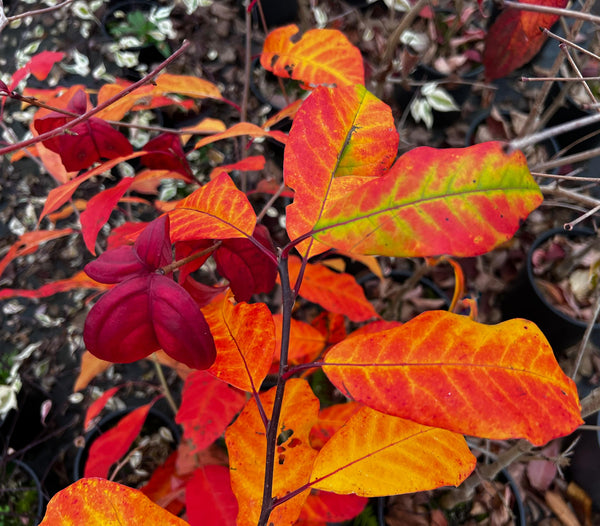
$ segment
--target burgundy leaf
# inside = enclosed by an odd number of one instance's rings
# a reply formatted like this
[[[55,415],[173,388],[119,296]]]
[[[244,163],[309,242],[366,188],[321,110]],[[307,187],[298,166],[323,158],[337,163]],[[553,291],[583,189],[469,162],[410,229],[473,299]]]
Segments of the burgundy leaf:
[[[191,171],[181,144],[181,140],[179,136],[175,134],[163,133],[151,140],[144,146],[144,151],[152,152],[142,157],[141,161],[143,165],[153,169],[170,170],[182,174],[188,182],[192,182]]]
[[[85,266],[84,270],[88,276],[96,281],[109,284],[118,283],[139,274],[147,274],[148,270],[131,246],[122,246],[115,249],[108,250],[100,255],[96,260],[89,263]]]
[[[81,115],[87,110],[87,98],[85,93],[82,89],[78,89],[73,96],[69,102],[66,109],[72,112]]]
[[[277,266],[274,260],[267,255],[250,240],[242,238],[224,240],[222,245],[214,254],[218,272],[229,280],[231,288],[235,296],[236,301],[249,301],[253,294],[261,292],[269,292],[274,286],[277,274]],[[276,254],[268,231],[263,225],[257,225],[253,234],[254,239],[256,240],[271,253]]]
[[[207,305],[217,296],[226,290],[228,286],[210,286],[199,282],[188,276],[187,276],[184,282],[181,284],[184,288],[192,297],[200,308],[201,308]]]
[[[154,271],[173,262],[170,235],[170,221],[168,215],[164,215],[149,223],[136,240],[133,247],[134,251],[142,262],[146,265],[149,271]]]
[[[216,357],[216,350],[213,338],[208,325],[199,307],[190,295],[179,285],[171,279],[154,273],[151,278],[149,294],[150,313],[156,336],[164,351],[174,359],[196,369],[207,369],[212,365]]]
[[[151,282],[156,275],[148,274],[130,278],[120,283],[104,295],[93,307],[86,318],[83,336],[86,347],[97,358],[115,363],[129,363],[143,358],[160,348],[152,323],[148,293]]]

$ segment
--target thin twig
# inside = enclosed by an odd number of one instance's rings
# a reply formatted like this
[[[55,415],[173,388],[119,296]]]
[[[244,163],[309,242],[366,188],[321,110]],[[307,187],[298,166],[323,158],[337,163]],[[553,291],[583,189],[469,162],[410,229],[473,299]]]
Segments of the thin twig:
[[[562,52],[563,51],[571,67],[579,79],[583,79],[583,76],[569,51],[567,46],[563,42],[559,46]],[[590,88],[586,82],[583,82],[583,86],[586,92],[590,98],[592,103],[598,103],[594,96]]]
[[[541,28],[544,33],[548,36],[583,53],[599,61],[600,61],[600,57],[592,52],[574,43],[569,40],[559,36],[545,28]]]
[[[264,216],[268,210],[275,202],[278,199],[285,188],[286,187],[285,182],[282,182],[278,189],[264,206],[258,215],[256,220],[257,224],[261,222]]]
[[[577,357],[573,371],[571,375],[571,379],[575,379],[580,366],[584,355],[588,347],[588,343],[592,332],[595,328],[596,321],[600,313],[600,294],[597,299],[592,318],[589,321],[585,332],[582,340],[579,347]]]
[[[178,408],[172,396],[172,394],[165,377],[161,365],[158,360],[156,353],[152,353],[152,358],[158,378],[162,387],[162,391],[168,403],[174,414],[177,414]]]
[[[584,21],[589,21],[595,23],[600,23],[600,17],[584,12],[561,8],[558,8],[533,4],[504,0],[503,4],[505,7],[528,11],[555,15],[578,19]]]

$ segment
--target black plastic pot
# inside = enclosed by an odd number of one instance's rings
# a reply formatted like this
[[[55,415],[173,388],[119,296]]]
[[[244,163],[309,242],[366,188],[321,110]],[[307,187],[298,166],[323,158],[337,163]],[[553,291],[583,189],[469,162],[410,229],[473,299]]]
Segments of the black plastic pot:
[[[581,340],[588,324],[584,321],[573,318],[552,305],[537,285],[533,269],[532,257],[535,250],[542,246],[546,241],[559,234],[569,238],[582,237],[592,237],[596,235],[594,231],[589,229],[579,228],[567,231],[562,228],[557,228],[545,232],[535,240],[528,253],[525,267],[513,286],[505,295],[501,302],[502,315],[505,319],[522,317],[534,322],[542,331],[556,353],[564,350]],[[592,331],[591,340],[597,343],[600,342],[600,323],[596,323]]]
[[[0,525],[9,526],[38,525],[42,518],[44,505],[44,497],[40,481],[36,473],[25,463],[14,458],[1,466],[0,491]]]
[[[85,435],[85,446],[78,449],[75,459],[73,470],[73,479],[76,481],[83,477],[86,463],[92,443],[105,432],[117,425],[120,420],[136,408],[128,408],[110,413],[100,420],[98,424]],[[181,435],[180,429],[175,422],[173,418],[170,418],[157,408],[153,407],[149,410],[147,418],[142,429],[142,434],[147,430],[157,431],[161,427],[167,427],[172,434],[175,444],[179,443]]]

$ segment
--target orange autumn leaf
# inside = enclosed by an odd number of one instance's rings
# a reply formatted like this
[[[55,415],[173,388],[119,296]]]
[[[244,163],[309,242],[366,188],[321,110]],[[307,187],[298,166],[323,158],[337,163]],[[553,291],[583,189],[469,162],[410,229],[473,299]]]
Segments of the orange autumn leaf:
[[[304,322],[295,319],[291,319],[290,337],[288,355],[288,361],[289,365],[295,365],[312,362],[317,358],[324,349],[326,343],[324,335],[320,333],[317,329]],[[279,362],[282,334],[282,315],[276,314],[273,319],[275,325],[274,364],[271,369]],[[275,368],[274,372],[278,371]]]
[[[81,288],[94,289],[101,291],[110,289],[112,285],[102,284],[88,277],[84,271],[81,271],[76,274],[73,277],[48,283],[37,289],[32,290],[26,289],[0,289],[0,299],[6,299],[14,297],[40,298],[50,296],[60,292],[64,292]]]
[[[172,170],[160,169],[147,169],[139,172],[135,177],[129,191],[134,191],[146,194],[158,195],[158,186],[166,179],[175,179],[187,181],[189,179],[180,173]]]
[[[319,452],[314,464],[311,482],[313,488],[345,494],[350,493],[366,497],[383,496],[427,490],[449,485],[458,486],[473,470],[477,461],[471,453],[462,435],[441,429],[429,427],[363,407],[350,418],[327,442]]]
[[[22,234],[16,242],[11,246],[6,254],[0,261],[0,276],[12,260],[18,257],[31,254],[37,250],[42,243],[65,236],[75,232],[70,228],[55,230],[38,230]]]
[[[264,137],[268,136],[284,144],[287,142],[287,135],[279,131],[267,131],[251,123],[245,122],[239,122],[223,132],[215,134],[200,140],[195,144],[194,149],[198,149],[214,142],[225,139],[248,135],[252,137]]]
[[[48,504],[44,518],[39,526],[72,526],[76,525],[97,526],[122,526],[126,524],[159,524],[163,526],[187,526],[186,522],[154,503],[140,491],[117,483],[98,478],[81,479],[55,494]]]
[[[312,428],[309,436],[311,445],[315,450],[320,450],[325,444],[349,419],[354,414],[364,406],[356,402],[347,402],[349,403],[336,404],[320,410],[317,423]]]
[[[184,75],[178,75],[166,73],[162,73],[156,79],[156,83],[155,91],[159,91],[162,93],[174,93],[178,95],[187,96],[193,98],[205,98],[222,99],[221,93],[217,86],[209,81],[192,76]]]
[[[71,203],[64,205],[59,211],[47,215],[48,220],[55,224],[60,220],[65,219],[69,217],[73,214],[75,210],[80,211],[84,210],[87,205],[87,201],[82,199],[76,199]]]
[[[111,366],[112,362],[99,359],[86,350],[81,357],[80,371],[73,388],[73,392],[75,392],[85,388],[89,383],[93,379]]]
[[[291,103],[287,106],[268,119],[262,126],[264,129],[268,130],[276,124],[283,120],[287,118],[293,120],[297,112],[305,100],[300,99]]]
[[[226,239],[242,237],[251,237],[254,231],[256,223],[256,215],[246,195],[238,189],[225,171],[217,177],[182,200],[178,202],[175,209],[169,212],[170,222],[170,233],[172,242],[205,239]]]
[[[258,171],[263,170],[266,162],[264,156],[259,155],[257,156],[250,156],[238,162],[231,164],[218,166],[212,170],[209,176],[211,180],[215,177],[222,171],[230,172],[235,170],[244,171]]]
[[[351,44],[344,34],[338,30],[330,29],[311,29],[298,38],[299,28],[295,25],[289,25],[272,30],[265,40],[261,57],[261,65],[266,69],[281,77],[290,78],[301,81],[306,85],[334,85],[338,87],[357,84],[364,84],[364,69],[362,57],[359,49]]]
[[[248,392],[258,392],[262,383],[268,372],[274,351],[274,343],[275,329],[272,315],[264,303],[250,304],[243,302],[235,305],[230,292],[211,302],[203,311],[212,333],[217,351],[217,356],[214,364],[207,371],[220,379],[238,388]]]
[[[356,322],[365,321],[371,318],[379,317],[373,307],[366,298],[362,288],[351,275],[344,273],[335,273],[321,263],[312,264],[308,263],[299,292],[300,296],[312,302],[320,305],[327,311],[346,315],[351,320]],[[293,287],[299,274],[301,261],[298,257],[292,256],[289,260],[290,281]]]
[[[328,202],[341,199],[355,189],[360,188],[367,182],[382,176],[392,164],[396,156],[399,138],[396,131],[390,107],[368,92],[364,86],[357,85],[335,89],[317,88],[306,100],[295,117],[285,152],[284,163],[284,182],[295,191],[294,202],[286,208],[287,217],[286,223],[289,236],[292,241],[309,232],[319,220]],[[302,254],[315,255],[330,248],[313,240],[302,241],[296,247]]]
[[[279,437],[274,469],[274,479],[273,496],[278,499],[293,490],[299,488],[308,482],[316,452],[309,444],[309,431],[317,419],[319,402],[306,381],[294,378],[287,380],[278,432]],[[255,400],[251,399],[237,419],[226,431],[225,437],[230,459],[231,483],[239,505],[238,526],[255,526],[258,521],[262,504],[266,449],[265,428]],[[269,521],[274,524],[294,524],[308,495],[308,490],[302,492],[273,509]],[[268,419],[271,416],[275,394],[275,387],[259,396]]]
[[[542,445],[550,440],[570,433],[582,423],[579,400],[574,382],[562,372],[545,337],[532,322],[516,318],[493,326],[482,325],[467,317],[443,311],[429,311],[396,328],[377,333],[352,337],[332,347],[325,357],[324,371],[332,382],[348,396],[384,413],[465,434],[494,439],[525,438],[535,445]]]

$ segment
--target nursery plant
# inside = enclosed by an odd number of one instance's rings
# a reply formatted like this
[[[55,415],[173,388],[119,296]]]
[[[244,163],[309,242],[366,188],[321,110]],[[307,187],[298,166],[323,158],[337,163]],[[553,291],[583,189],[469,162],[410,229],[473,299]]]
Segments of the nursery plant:
[[[79,214],[80,228],[40,229],[24,234],[0,263],[1,271],[13,260],[60,236],[81,235],[89,252],[97,257],[73,278],[48,284],[36,291],[0,290],[0,299],[17,295],[42,296],[77,287],[101,291],[85,320],[81,386],[110,363],[127,363],[150,357],[176,368],[186,381],[175,419],[184,429],[182,445],[141,492],[108,480],[111,465],[126,452],[109,444],[128,445],[139,431],[151,403],[133,412],[88,462],[85,477],[52,497],[42,524],[128,523],[185,524],[178,516],[184,506],[190,524],[322,524],[351,518],[361,512],[367,498],[460,485],[477,465],[463,435],[497,439],[524,438],[536,447],[572,432],[583,422],[575,384],[562,372],[544,335],[532,322],[518,318],[492,326],[479,323],[473,300],[463,300],[459,267],[452,258],[479,256],[510,240],[526,217],[543,201],[540,189],[530,174],[523,153],[497,141],[456,149],[416,148],[398,157],[398,135],[390,108],[366,89],[361,54],[338,30],[310,30],[300,37],[295,25],[274,30],[265,41],[260,63],[277,75],[299,80],[311,93],[261,126],[243,121],[228,128],[211,120],[173,134],[162,132],[136,151],[123,131],[127,116],[144,109],[208,99],[222,105],[221,91],[206,80],[162,72],[182,52],[182,48],[136,84],[120,82],[103,86],[94,99],[83,85],[49,90],[17,90],[19,80],[31,74],[43,80],[61,55],[43,52],[0,87],[0,95],[39,107],[31,123],[32,138],[0,149],[0,155],[24,150],[39,158],[58,183],[46,200],[37,225],[48,224],[53,214]],[[380,319],[352,275],[330,269],[325,258],[334,253],[378,268],[374,256],[426,258],[431,264],[451,260],[457,270],[457,287],[450,311],[426,311],[404,324]],[[283,181],[276,185],[264,180],[245,192],[238,173],[256,169],[264,160],[251,157],[213,171],[208,182],[190,166],[187,156],[214,142],[242,136],[269,137],[285,144]],[[153,202],[159,216],[149,222],[132,219],[113,229],[106,242],[98,235],[119,203],[150,203],[152,193],[164,179],[179,179],[196,189],[176,202]],[[83,182],[101,178],[109,186],[112,169],[136,159],[137,171],[78,205],[74,198]],[[320,370],[347,401],[322,408],[310,380]],[[275,205],[284,210],[287,241],[276,245],[262,221],[266,208]],[[302,299],[319,305],[324,314],[317,320],[297,318],[296,306]],[[121,386],[114,386],[90,407],[86,421],[92,420]],[[289,135],[268,128],[282,117],[294,118]],[[215,268],[222,281],[216,284],[200,281],[204,266]],[[272,198],[256,211],[249,197],[260,192]],[[270,372],[275,385],[269,389],[264,381]],[[283,209],[279,196],[293,200]]]

